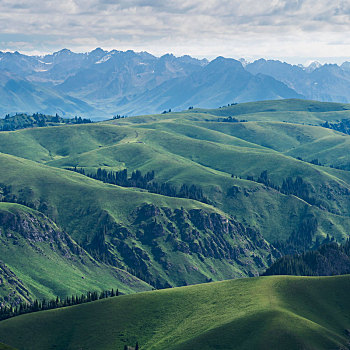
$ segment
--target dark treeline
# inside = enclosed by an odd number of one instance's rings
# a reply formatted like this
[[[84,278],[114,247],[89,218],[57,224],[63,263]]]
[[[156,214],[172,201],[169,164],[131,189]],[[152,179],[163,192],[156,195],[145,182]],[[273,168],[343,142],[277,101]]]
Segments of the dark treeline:
[[[233,103],[222,106],[217,107],[219,108],[219,109],[228,107],[237,105],[238,103],[233,102]]]
[[[44,299],[40,301],[36,299],[33,303],[29,304],[25,302],[23,302],[14,307],[15,306],[0,306],[0,320],[8,319],[9,318],[28,313],[65,307],[75,305],[86,303],[110,297],[119,296],[119,289],[113,290],[102,291],[101,293],[95,292],[88,292],[80,296],[74,295],[62,299],[57,296],[56,299],[54,299],[47,301]]]
[[[92,178],[103,182],[125,187],[135,187],[148,190],[149,192],[163,195],[173,197],[192,199],[208,204],[210,203],[209,199],[205,197],[201,188],[193,184],[189,186],[187,184],[183,184],[179,189],[176,187],[168,183],[159,183],[154,181],[155,173],[153,170],[143,175],[140,170],[133,171],[129,178],[127,169],[115,172],[116,171],[108,171],[104,169],[98,168],[96,174],[87,174],[83,168],[73,167],[75,168],[66,168],[67,170],[74,171]]]
[[[330,123],[327,121],[320,125],[323,127],[335,130],[346,134],[350,135],[350,119],[343,119],[339,122],[335,123]]]
[[[243,122],[247,122],[247,120],[239,120],[234,117],[230,116],[226,118],[218,118],[217,121],[220,122],[229,122],[234,123]]]
[[[350,241],[348,240],[345,244],[339,245],[334,242],[330,242],[329,236],[324,240],[329,242],[322,245],[315,250],[302,253],[302,254],[290,256],[284,256],[269,267],[263,275],[291,275],[314,276],[327,276],[345,274],[350,274]]]
[[[127,116],[125,115],[121,115],[117,114],[119,115],[114,115],[112,119],[115,120],[127,118]]]
[[[315,204],[315,199],[310,196],[309,186],[303,180],[299,175],[294,180],[291,176],[284,179],[281,186],[276,185],[269,179],[268,174],[266,169],[259,175],[257,179],[252,176],[247,176],[247,180],[253,181],[264,184],[266,186],[274,189],[284,194],[289,195],[294,195],[302,199],[310,204]]]
[[[273,242],[273,246],[279,250],[283,255],[293,255],[302,253],[308,250],[313,247],[316,248],[321,244],[329,242],[329,237],[322,242],[318,241],[314,242],[313,239],[318,229],[318,223],[317,218],[312,214],[307,209],[303,216],[304,216],[295,230],[293,230],[290,236],[287,240],[281,241]]]
[[[91,119],[87,119],[75,116],[74,118],[62,118],[57,114],[54,116],[37,113],[30,115],[24,114],[17,114],[12,116],[6,115],[4,119],[0,119],[0,131],[12,131],[20,129],[36,127],[40,127],[53,126],[60,124],[81,124],[92,123]]]
[[[289,195],[294,195],[299,198],[312,205],[316,202],[314,197],[311,196],[308,184],[304,182],[302,178],[298,175],[294,180],[291,176],[284,179],[281,186],[276,185],[269,179],[268,174],[266,170],[261,173],[257,179],[252,176],[247,176],[247,180],[253,181],[264,184],[266,186],[274,189],[284,194]]]
[[[301,161],[316,165],[321,166],[326,166],[326,165],[321,163],[317,158],[313,159],[310,161],[304,160],[304,159],[300,157],[296,157],[296,159],[301,160]],[[329,165],[330,169],[331,168],[342,170],[348,170],[348,167],[344,165],[344,166]]]
[[[300,157],[296,157],[296,159],[301,160],[301,161],[316,165],[321,166],[326,166],[323,164],[316,158],[310,161],[304,160],[304,159]]]

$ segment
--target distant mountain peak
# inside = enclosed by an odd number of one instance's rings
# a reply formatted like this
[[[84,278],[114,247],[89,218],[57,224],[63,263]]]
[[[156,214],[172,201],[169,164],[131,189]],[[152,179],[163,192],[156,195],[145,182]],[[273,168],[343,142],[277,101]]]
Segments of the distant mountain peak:
[[[346,71],[350,71],[350,63],[349,61],[345,61],[341,66],[342,69]]]
[[[58,51],[53,53],[53,56],[65,55],[69,55],[74,53],[70,50],[65,48],[63,49],[62,49]]]
[[[244,68],[245,67],[247,66],[249,62],[244,58],[240,58],[239,60]]]
[[[315,61],[311,62],[306,68],[306,71],[309,72],[311,72],[321,67],[322,65],[321,63],[317,61]]]
[[[93,55],[107,53],[107,51],[103,50],[103,49],[99,47],[95,49],[89,52],[88,51],[88,55]]]
[[[168,59],[172,60],[176,58],[175,55],[174,55],[171,53],[167,53],[160,57],[161,60],[170,60]]]
[[[210,62],[209,63],[207,67],[214,67],[212,66],[219,67],[227,67],[225,68],[232,67],[244,69],[242,63],[239,61],[235,59],[231,58],[224,58],[223,56],[219,56]]]

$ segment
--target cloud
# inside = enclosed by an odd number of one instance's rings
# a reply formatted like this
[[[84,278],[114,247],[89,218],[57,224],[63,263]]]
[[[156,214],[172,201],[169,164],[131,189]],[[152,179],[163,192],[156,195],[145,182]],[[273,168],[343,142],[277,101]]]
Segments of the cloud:
[[[107,48],[148,50],[154,53],[174,52],[180,54],[188,53],[199,56],[255,56],[280,57],[284,56],[317,57],[328,56],[331,48],[332,55],[350,55],[349,41],[346,35],[350,18],[350,4],[343,0],[271,0],[209,0],[205,1],[193,0],[174,0],[169,2],[158,0],[74,0],[46,0],[45,2],[37,0],[1,0],[0,5],[0,19],[2,28],[0,38],[1,48],[10,47],[14,50],[48,51],[65,47],[75,50],[91,50],[95,45]],[[17,45],[13,35],[19,38]]]

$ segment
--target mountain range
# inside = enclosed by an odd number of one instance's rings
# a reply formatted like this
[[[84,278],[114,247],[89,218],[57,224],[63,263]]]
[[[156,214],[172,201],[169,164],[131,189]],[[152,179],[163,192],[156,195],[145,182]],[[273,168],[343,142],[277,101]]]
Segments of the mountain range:
[[[96,120],[117,115],[134,115],[154,113],[171,110],[180,111],[190,107],[215,108],[221,105],[262,100],[293,98],[315,99],[321,101],[350,102],[350,62],[345,62],[340,66],[333,64],[321,65],[315,62],[306,67],[278,61],[260,59],[251,63],[241,60],[219,57],[211,61],[204,59],[200,60],[189,56],[176,57],[170,54],[159,57],[154,56],[146,52],[122,51],[106,51],[99,48],[87,53],[75,53],[66,49],[43,56],[30,56],[14,52],[0,52],[0,114],[12,114],[21,112],[87,116]]]

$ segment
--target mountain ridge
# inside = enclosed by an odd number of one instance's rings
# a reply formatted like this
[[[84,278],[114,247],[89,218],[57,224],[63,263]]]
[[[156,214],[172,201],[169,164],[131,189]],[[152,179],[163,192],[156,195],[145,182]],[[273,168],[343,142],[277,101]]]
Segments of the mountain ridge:
[[[211,108],[232,103],[285,98],[303,98],[323,101],[350,102],[350,83],[349,62],[345,62],[341,65],[312,63],[308,66],[294,65],[276,60],[257,59],[253,63],[220,56],[212,60],[197,59],[187,55],[177,57],[169,53],[159,57],[145,52],[96,49],[86,53],[75,53],[66,49],[42,56],[29,56],[18,53],[0,52],[0,73],[13,75],[12,92],[17,97],[10,102],[0,101],[0,113],[6,114],[15,112],[29,112],[78,114],[96,119],[102,119],[115,114],[131,115],[157,113],[170,109],[180,111],[192,106],[198,107]],[[46,93],[50,95],[42,101],[30,101],[19,87],[22,82],[33,96]],[[27,104],[18,102],[27,99]],[[216,86],[210,90],[209,85]]]
[[[224,104],[231,103],[235,98],[241,101],[247,101],[276,98],[303,97],[281,83],[265,76],[253,77],[243,67],[239,61],[220,57],[210,62],[204,59],[200,60],[187,55],[178,57],[168,53],[158,58],[146,52],[122,51],[113,50],[107,51],[98,48],[88,53],[75,53],[66,49],[44,56],[28,56],[17,53],[0,53],[0,72],[9,72],[17,76],[16,81],[29,85],[33,91],[39,88],[56,95],[56,105],[49,103],[50,97],[39,103],[31,101],[21,105],[12,101],[12,108],[21,108],[17,112],[73,113],[89,116],[100,119],[112,114],[139,114],[160,112],[164,109],[186,109],[190,104],[202,105],[206,107],[216,107],[217,103]],[[209,85],[215,83],[215,79],[222,82],[216,84],[217,96],[211,96],[210,104],[207,100],[210,95]],[[13,113],[13,109],[9,109],[10,103],[0,102],[0,112]],[[59,101],[66,99],[76,102],[70,109]],[[11,94],[18,94],[17,100],[24,100],[23,92],[18,89]],[[238,85],[245,90],[238,96]],[[203,91],[199,90],[198,81],[202,81]],[[157,102],[157,95],[163,95],[162,101]],[[188,92],[183,91],[181,96],[176,96],[185,87]],[[208,65],[210,70],[205,70]],[[193,87],[189,88],[193,82]],[[219,97],[219,101],[214,101]]]

